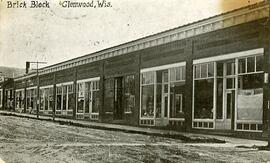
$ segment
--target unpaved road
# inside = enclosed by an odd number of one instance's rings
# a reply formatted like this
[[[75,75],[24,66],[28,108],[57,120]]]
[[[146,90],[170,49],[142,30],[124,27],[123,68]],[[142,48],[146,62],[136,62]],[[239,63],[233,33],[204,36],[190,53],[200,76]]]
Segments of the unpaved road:
[[[55,123],[30,119],[8,116],[0,116],[0,161],[21,163],[42,162],[46,163],[53,162],[126,162],[130,163],[135,162],[246,162],[265,162],[270,161],[270,151],[260,151],[250,148],[237,148],[232,145],[227,143],[223,144],[214,144],[184,143],[179,140],[136,134],[132,134],[120,132],[99,130],[72,126],[62,125]]]

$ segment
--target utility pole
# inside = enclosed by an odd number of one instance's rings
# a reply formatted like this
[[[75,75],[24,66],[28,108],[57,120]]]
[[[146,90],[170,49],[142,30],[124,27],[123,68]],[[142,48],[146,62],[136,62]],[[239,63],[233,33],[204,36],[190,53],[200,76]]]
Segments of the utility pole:
[[[36,99],[37,97],[36,101],[36,105],[38,106],[36,106],[37,112],[37,119],[39,119],[39,109],[40,105],[39,92],[39,82],[40,84],[39,79],[39,69],[38,65],[41,64],[47,64],[47,62],[38,62],[40,61],[32,62],[26,61],[26,73],[28,73],[28,69],[30,68],[30,64],[36,64],[36,69],[37,79],[36,77],[37,81],[37,94]]]

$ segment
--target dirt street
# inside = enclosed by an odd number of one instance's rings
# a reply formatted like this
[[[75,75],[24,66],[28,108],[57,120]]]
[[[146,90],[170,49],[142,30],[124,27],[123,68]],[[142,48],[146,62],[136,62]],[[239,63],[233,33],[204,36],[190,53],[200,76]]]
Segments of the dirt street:
[[[261,151],[251,148],[236,148],[233,144],[193,143],[184,143],[180,140],[136,134],[125,133],[121,132],[99,130],[72,126],[62,125],[55,123],[30,119],[8,116],[0,116],[0,162],[3,161],[7,163],[14,162],[22,163],[37,162],[81,162],[158,162],[246,162],[265,162],[270,161],[270,151]]]

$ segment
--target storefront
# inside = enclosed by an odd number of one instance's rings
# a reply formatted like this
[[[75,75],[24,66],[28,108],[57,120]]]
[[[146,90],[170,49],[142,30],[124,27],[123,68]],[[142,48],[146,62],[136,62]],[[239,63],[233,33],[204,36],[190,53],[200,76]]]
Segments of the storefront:
[[[9,110],[13,110],[14,109],[13,104],[14,100],[13,93],[14,93],[12,88],[8,88],[10,89],[5,89],[5,97],[6,97],[4,102],[5,104],[5,109]]]
[[[37,110],[36,111],[37,105],[37,88],[35,85],[34,87],[30,87],[26,88],[26,112],[35,114]]]
[[[193,128],[208,129],[251,131],[262,131],[263,103],[263,83],[264,79],[263,62],[263,49],[255,49],[252,50],[240,52],[219,56],[194,60],[193,76],[194,77],[193,84]]]
[[[77,81],[77,91],[76,102],[77,100],[76,109],[76,117],[80,119],[85,119],[98,120],[99,118],[99,111],[101,106],[99,83],[100,78],[98,77],[94,78],[93,78],[81,80]]]
[[[65,83],[61,83],[56,85],[56,101],[55,105],[56,109],[55,114],[58,115],[62,115],[73,116],[73,110],[75,107],[75,99],[74,86],[74,82],[67,82]]]
[[[121,76],[117,77],[113,77],[105,79],[105,95],[104,93],[105,103],[104,103],[106,110],[106,114],[112,114],[114,120],[123,120],[127,115],[132,114],[133,111],[134,113],[135,103],[135,76],[131,74],[129,75]]]
[[[185,97],[185,79],[186,77],[185,62],[168,65],[143,69],[141,71],[141,86],[140,90],[141,94],[140,109],[140,125],[159,126],[166,126],[173,123],[179,123],[180,126],[185,120],[184,116],[185,104],[184,105]]]
[[[40,103],[39,112],[44,114],[52,114],[53,112],[53,107],[54,103],[52,102],[54,102],[53,97],[53,85],[48,85],[50,86],[43,86],[38,89],[40,89],[39,92],[39,98]]]
[[[24,110],[25,102],[25,90],[23,89],[18,89],[16,90],[15,91],[15,110],[19,112],[22,112]]]

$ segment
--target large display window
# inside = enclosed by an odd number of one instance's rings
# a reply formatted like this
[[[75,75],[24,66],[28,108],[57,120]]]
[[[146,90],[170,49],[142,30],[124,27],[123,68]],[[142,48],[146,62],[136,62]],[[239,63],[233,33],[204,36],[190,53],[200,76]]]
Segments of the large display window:
[[[236,130],[254,130],[252,131],[262,130],[263,103],[263,87],[264,75],[262,70],[263,60],[263,56],[261,55],[255,56],[247,57],[239,59],[240,63],[239,66],[238,87],[237,99],[236,126]]]

